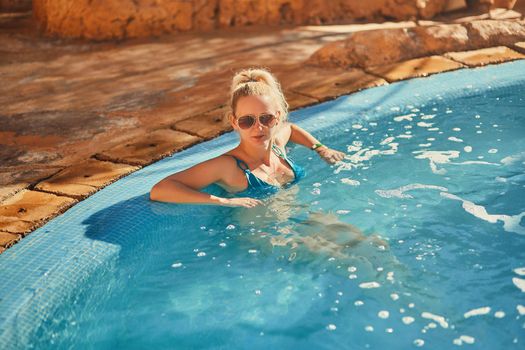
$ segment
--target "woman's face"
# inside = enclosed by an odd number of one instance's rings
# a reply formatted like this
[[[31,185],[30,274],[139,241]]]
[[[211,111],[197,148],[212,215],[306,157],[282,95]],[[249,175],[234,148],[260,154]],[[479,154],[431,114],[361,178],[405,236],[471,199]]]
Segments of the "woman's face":
[[[234,118],[232,122],[233,127],[239,132],[242,142],[247,142],[255,146],[263,146],[267,145],[269,141],[273,139],[275,135],[280,116],[278,111],[271,99],[267,96],[245,96],[238,100]],[[262,125],[260,118],[255,118],[255,123],[250,127],[245,129],[240,127],[239,118],[249,115],[259,117],[262,115],[271,115],[275,116],[276,120],[268,126]]]

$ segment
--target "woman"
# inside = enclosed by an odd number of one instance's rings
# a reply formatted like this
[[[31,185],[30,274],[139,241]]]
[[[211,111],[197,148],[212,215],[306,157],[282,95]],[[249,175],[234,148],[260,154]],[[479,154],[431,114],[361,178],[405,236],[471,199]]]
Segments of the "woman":
[[[304,170],[287,157],[285,147],[289,141],[308,147],[316,151],[326,162],[333,163],[343,159],[344,154],[324,146],[308,132],[287,121],[288,106],[278,82],[270,72],[264,69],[246,69],[236,74],[233,79],[231,89],[229,120],[234,129],[239,133],[240,141],[238,146],[224,154],[167,177],[155,185],[150,192],[150,199],[155,201],[179,203],[210,204],[226,206],[254,207],[262,203],[258,198],[277,191],[283,186],[293,184],[304,176]],[[216,184],[228,192],[237,195],[232,198],[218,196],[199,191],[211,184]]]

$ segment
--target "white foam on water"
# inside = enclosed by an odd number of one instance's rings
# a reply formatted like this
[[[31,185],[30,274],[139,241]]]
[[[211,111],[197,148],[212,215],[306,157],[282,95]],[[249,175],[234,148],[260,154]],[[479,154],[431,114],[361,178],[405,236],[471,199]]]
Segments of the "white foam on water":
[[[494,313],[494,315],[495,317],[500,319],[505,317],[505,312],[501,311],[498,311]]]
[[[515,273],[521,276],[525,276],[525,267],[519,267],[521,268],[517,268],[513,270],[514,272]]]
[[[355,307],[356,306],[360,306],[364,305],[364,302],[360,300],[358,300],[354,302]]]
[[[449,137],[448,140],[455,142],[463,142],[463,140],[459,138],[452,136],[453,137]]]
[[[375,193],[381,197],[386,198],[390,198],[394,197],[397,198],[413,198],[413,196],[409,194],[405,194],[404,192],[417,189],[432,189],[442,191],[448,191],[448,189],[444,187],[432,185],[428,185],[416,183],[415,184],[411,184],[400,187],[396,189],[388,190],[375,190]]]
[[[441,164],[450,163],[450,160],[459,157],[460,151],[450,150],[448,151],[414,151],[413,154],[419,154],[414,158],[419,159],[428,159],[429,161],[430,167],[433,173],[441,175],[445,174],[446,172],[445,168],[438,169],[436,164]]]
[[[337,329],[335,328],[337,328],[335,324],[330,324],[326,326],[326,329],[330,331],[333,331]]]
[[[411,121],[414,119],[411,119],[417,115],[415,113],[411,113],[406,115],[394,117],[394,121],[399,122],[400,122],[404,120]]]
[[[452,130],[457,132],[461,131],[461,128],[457,127],[453,128]]]
[[[470,214],[478,218],[491,223],[495,223],[498,221],[503,221],[503,229],[507,232],[511,232],[519,234],[525,234],[525,227],[520,226],[521,219],[525,216],[525,212],[515,215],[508,215],[502,214],[496,215],[492,214],[488,214],[485,207],[463,199],[455,195],[445,192],[440,193],[441,196],[449,199],[461,201],[463,209]]]
[[[449,164],[458,165],[468,165],[473,164],[490,165],[499,166],[499,164],[495,163],[488,162],[484,161],[466,161],[462,162],[452,162]],[[483,157],[479,158],[482,159]]]
[[[474,309],[464,313],[464,318],[469,318],[474,316],[478,316],[485,315],[489,313],[490,313],[491,309],[490,307],[483,307],[475,309]]]
[[[436,127],[431,127],[433,128],[429,128],[426,130],[431,131],[437,131],[440,129]]]
[[[391,293],[393,294],[390,294],[391,299],[395,301],[399,299],[399,295],[395,293]]]
[[[521,291],[525,293],[525,279],[515,278],[512,279],[512,280],[515,286],[519,288]]]
[[[463,343],[469,344],[473,344],[475,342],[475,338],[472,337],[467,335],[461,335],[460,337],[453,340],[453,342],[454,344],[459,346],[463,345]]]
[[[406,316],[402,318],[402,322],[406,325],[409,325],[415,321],[414,317]]]
[[[338,174],[340,172],[344,170],[350,170],[362,167],[364,167],[363,163],[378,155],[392,155],[398,152],[398,143],[392,142],[394,137],[389,137],[381,142],[382,145],[388,145],[391,149],[383,150],[379,150],[367,148],[362,148],[362,143],[355,142],[350,146],[348,146],[348,152],[356,152],[350,155],[346,155],[345,158],[347,162],[343,161],[339,161],[337,169],[334,170],[334,174]]]
[[[422,347],[425,343],[423,339],[415,339],[413,343],[416,347]]]
[[[179,262],[175,263],[170,266],[173,268],[178,268],[183,266],[183,264]]]
[[[359,186],[360,184],[361,183],[357,180],[355,180],[348,178],[343,178],[339,181],[341,181],[341,183],[353,186]]]
[[[383,145],[388,144],[395,140],[395,137],[388,137],[386,138],[380,142],[380,145]]]
[[[465,146],[464,149],[464,151],[468,153],[472,152],[472,147],[470,146]]]
[[[498,152],[498,149],[489,149],[488,153],[493,154]]]
[[[356,124],[352,125],[352,128],[356,129],[360,129],[364,127],[363,126],[359,124]]]
[[[428,143],[424,144],[419,144],[419,147],[429,147],[433,144],[431,143]]]
[[[501,161],[500,162],[505,165],[509,165],[514,163],[517,162],[525,160],[525,152],[521,152],[521,153],[505,157],[506,158],[501,159]]]
[[[359,287],[364,289],[379,288],[380,286],[381,285],[377,282],[366,282],[359,284]]]
[[[432,320],[439,324],[442,328],[448,328],[448,324],[443,316],[436,315],[428,312],[423,312],[421,315],[423,318]]]
[[[420,122],[419,123],[418,121],[417,126],[427,128],[432,127],[434,123]]]
[[[382,310],[378,312],[378,317],[379,317],[383,319],[387,319],[389,316],[389,312],[385,310]]]
[[[204,252],[198,252],[197,255],[198,257],[202,257],[206,256],[206,253]]]
[[[395,137],[400,138],[402,138],[409,139],[413,137],[412,135],[406,134],[402,134]]]
[[[369,332],[373,332],[374,330],[374,328],[373,327],[369,325],[370,326],[366,326],[365,329],[365,331]]]
[[[432,119],[437,115],[435,114],[430,114],[428,115],[422,115],[420,118],[424,120]]]
[[[521,315],[525,315],[525,306],[521,305],[517,305],[516,308],[519,314]]]

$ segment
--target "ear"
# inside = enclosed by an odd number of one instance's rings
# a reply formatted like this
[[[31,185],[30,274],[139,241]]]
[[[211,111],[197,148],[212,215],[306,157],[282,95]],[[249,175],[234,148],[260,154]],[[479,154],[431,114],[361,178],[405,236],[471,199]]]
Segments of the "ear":
[[[228,120],[232,126],[234,130],[238,130],[238,125],[235,117],[233,113],[232,112],[228,112],[227,116]]]

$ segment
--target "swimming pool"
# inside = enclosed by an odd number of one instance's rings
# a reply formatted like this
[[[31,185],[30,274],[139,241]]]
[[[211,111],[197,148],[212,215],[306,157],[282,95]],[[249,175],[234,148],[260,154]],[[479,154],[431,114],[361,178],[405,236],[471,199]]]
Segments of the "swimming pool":
[[[269,348],[420,348],[440,349],[463,345],[479,349],[520,348],[525,340],[525,97],[525,61],[520,61],[473,70],[462,70],[375,88],[292,113],[291,119],[333,147],[348,152],[345,162],[331,167],[317,160],[312,152],[293,146],[289,154],[308,171],[306,179],[266,200],[265,206],[251,210],[202,206],[182,206],[148,202],[146,193],[152,185],[166,175],[231,148],[237,139],[232,133],[194,147],[134,173],[88,198],[0,255],[0,348]]]

